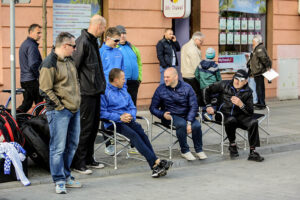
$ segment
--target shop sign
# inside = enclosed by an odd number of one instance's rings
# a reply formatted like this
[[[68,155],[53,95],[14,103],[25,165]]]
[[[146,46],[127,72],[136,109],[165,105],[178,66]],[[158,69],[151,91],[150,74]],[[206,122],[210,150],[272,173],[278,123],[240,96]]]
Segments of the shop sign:
[[[186,18],[190,16],[191,10],[191,0],[162,0],[163,2],[163,13],[166,18]]]

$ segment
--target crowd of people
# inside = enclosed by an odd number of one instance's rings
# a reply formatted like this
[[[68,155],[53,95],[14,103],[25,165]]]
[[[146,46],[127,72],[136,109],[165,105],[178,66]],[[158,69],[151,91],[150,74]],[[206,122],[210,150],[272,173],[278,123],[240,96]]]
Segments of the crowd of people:
[[[56,193],[62,194],[67,192],[67,187],[82,187],[81,183],[75,180],[71,173],[71,169],[82,174],[93,174],[92,169],[101,169],[105,166],[94,159],[94,145],[99,125],[99,118],[111,120],[116,123],[117,132],[128,138],[132,146],[136,148],[139,153],[145,157],[152,172],[152,177],[158,177],[165,176],[172,165],[172,161],[161,159],[157,157],[149,140],[142,127],[136,120],[136,106],[138,90],[142,79],[142,64],[140,50],[127,40],[126,28],[122,25],[106,28],[106,19],[99,15],[94,15],[91,19],[88,29],[83,29],[80,36],[76,39],[73,35],[67,32],[60,33],[56,38],[54,47],[49,55],[42,61],[38,48],[38,43],[41,33],[41,26],[33,23],[28,30],[29,35],[20,47],[21,85],[25,90],[23,104],[18,108],[18,112],[27,112],[31,107],[33,103],[40,103],[44,97],[46,103],[47,115],[50,131],[50,171],[55,185]],[[229,150],[231,156],[236,158],[239,154],[235,140],[235,130],[239,127],[248,131],[250,151],[248,160],[261,161],[265,160],[254,149],[260,145],[257,120],[252,118],[253,112],[253,92],[248,85],[248,76],[254,77],[258,99],[257,103],[265,105],[264,94],[264,79],[261,74],[271,67],[271,63],[260,37],[254,37],[253,42],[254,49],[249,59],[248,64],[249,71],[239,70],[234,75],[232,80],[222,80],[218,65],[214,60],[216,54],[214,48],[208,48],[205,53],[205,60],[202,59],[201,50],[205,37],[201,32],[195,32],[192,37],[181,49],[181,62],[180,69],[176,51],[180,52],[180,46],[172,29],[166,29],[163,38],[158,42],[156,47],[161,75],[160,84],[153,95],[150,107],[150,112],[161,120],[163,124],[169,125],[172,120],[175,127],[182,157],[190,161],[197,158],[202,160],[208,158],[203,149],[201,125],[196,118],[201,106],[203,113],[203,117],[207,120],[219,119],[218,115],[214,116],[217,110],[223,112],[225,117],[225,129],[230,143]],[[114,146],[108,141],[105,148],[105,154],[114,155]],[[191,134],[195,151],[194,155],[190,150],[187,140],[188,134]],[[105,31],[104,42],[99,50],[98,38],[102,36]],[[112,129],[112,123],[104,123],[104,129]]]

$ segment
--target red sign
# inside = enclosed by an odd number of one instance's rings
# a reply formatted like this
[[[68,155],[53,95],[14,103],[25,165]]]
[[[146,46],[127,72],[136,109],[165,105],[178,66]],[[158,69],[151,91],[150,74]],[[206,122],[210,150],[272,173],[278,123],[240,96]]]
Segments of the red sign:
[[[233,57],[219,57],[218,60],[219,63],[233,63],[234,59]]]

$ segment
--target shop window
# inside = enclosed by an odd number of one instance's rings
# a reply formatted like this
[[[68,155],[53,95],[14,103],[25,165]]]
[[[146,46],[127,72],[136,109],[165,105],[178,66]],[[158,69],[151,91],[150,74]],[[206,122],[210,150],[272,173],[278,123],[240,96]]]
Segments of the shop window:
[[[219,3],[220,8],[219,21],[219,56],[218,61],[221,72],[234,72],[238,70],[246,67],[246,61],[245,54],[252,52],[252,42],[254,35],[258,34],[262,36],[264,42],[266,40],[266,0],[220,0]]]

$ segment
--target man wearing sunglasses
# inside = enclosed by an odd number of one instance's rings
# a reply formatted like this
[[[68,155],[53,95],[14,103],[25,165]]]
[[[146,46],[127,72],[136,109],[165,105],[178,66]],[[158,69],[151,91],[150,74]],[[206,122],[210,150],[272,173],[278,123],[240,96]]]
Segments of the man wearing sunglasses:
[[[124,64],[122,52],[117,48],[116,48],[118,43],[120,42],[120,37],[121,35],[117,28],[113,27],[110,27],[106,30],[105,35],[105,41],[100,49],[100,54],[102,62],[105,77],[107,84],[109,81],[108,77],[111,69],[116,68],[122,69],[124,72]]]
[[[235,74],[232,80],[225,80],[214,83],[204,90],[204,101],[206,105],[208,114],[213,114],[216,112],[212,106],[212,94],[219,94],[220,100],[218,110],[222,112],[224,116],[225,129],[228,139],[230,143],[229,150],[231,157],[237,157],[239,156],[236,143],[235,142],[236,137],[235,136],[236,129],[240,128],[248,131],[248,138],[250,149],[250,153],[247,160],[251,160],[261,162],[265,159],[258,154],[255,150],[255,148],[260,146],[260,143],[258,127],[258,121],[255,119],[253,119],[253,100],[252,91],[248,85],[248,73],[244,70],[238,70]],[[218,114],[215,116],[216,120],[220,120],[220,116]]]

